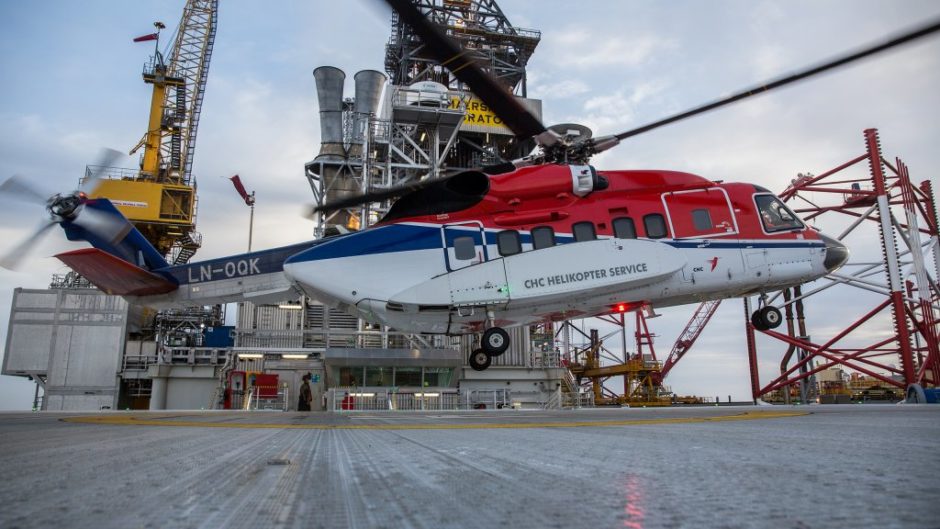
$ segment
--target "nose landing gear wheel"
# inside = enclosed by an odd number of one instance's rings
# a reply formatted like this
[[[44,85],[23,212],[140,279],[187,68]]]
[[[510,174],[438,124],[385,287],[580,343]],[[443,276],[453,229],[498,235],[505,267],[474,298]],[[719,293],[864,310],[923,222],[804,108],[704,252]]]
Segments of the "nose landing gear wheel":
[[[752,313],[751,322],[755,329],[762,331],[777,328],[782,322],[782,315],[778,308],[771,306],[766,306]]]
[[[482,371],[488,368],[491,363],[491,356],[482,349],[476,349],[470,353],[468,362],[471,368],[477,371]]]
[[[484,331],[481,342],[481,346],[486,353],[492,356],[498,356],[504,353],[508,348],[510,344],[510,339],[508,333],[500,327],[492,327]]]

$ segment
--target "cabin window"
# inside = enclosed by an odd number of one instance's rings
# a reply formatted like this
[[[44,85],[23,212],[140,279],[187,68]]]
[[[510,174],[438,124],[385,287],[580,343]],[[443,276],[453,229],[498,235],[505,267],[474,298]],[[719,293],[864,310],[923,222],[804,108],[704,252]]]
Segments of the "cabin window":
[[[468,260],[476,258],[476,245],[473,237],[458,237],[453,240],[454,257],[459,260]]]
[[[710,214],[708,209],[696,209],[691,211],[693,223],[696,230],[701,231],[708,231],[712,229],[713,225]]]
[[[770,232],[788,230],[802,228],[803,224],[777,197],[768,194],[766,195],[755,195],[755,200],[765,231]]]
[[[573,224],[572,229],[574,238],[576,242],[588,241],[596,239],[596,233],[594,225],[592,222],[580,222]]]
[[[535,250],[552,247],[556,244],[554,230],[548,226],[540,226],[532,229],[531,232],[533,247]]]
[[[507,230],[497,233],[497,245],[500,256],[508,256],[517,254],[522,252],[519,233],[514,230]]]
[[[656,213],[658,214],[649,214],[644,217],[644,225],[647,237],[653,239],[664,238],[667,234],[667,229],[663,215]]]
[[[621,239],[633,239],[637,238],[635,224],[632,218],[628,217],[621,217],[613,220],[612,225],[615,237]]]

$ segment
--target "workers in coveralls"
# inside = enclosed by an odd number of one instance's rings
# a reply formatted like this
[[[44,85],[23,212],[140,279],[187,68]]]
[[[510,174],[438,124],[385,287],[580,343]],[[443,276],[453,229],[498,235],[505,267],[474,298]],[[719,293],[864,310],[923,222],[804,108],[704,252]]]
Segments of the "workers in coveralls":
[[[305,374],[302,378],[302,384],[299,393],[298,411],[311,411],[311,406],[313,399],[312,391],[309,383],[311,378],[309,374]]]

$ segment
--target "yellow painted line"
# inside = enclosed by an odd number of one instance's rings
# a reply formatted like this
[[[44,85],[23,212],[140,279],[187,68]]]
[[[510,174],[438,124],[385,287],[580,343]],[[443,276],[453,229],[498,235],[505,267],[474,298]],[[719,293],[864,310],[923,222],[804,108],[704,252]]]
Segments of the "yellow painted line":
[[[147,418],[131,415],[118,415],[89,416],[60,419],[65,422],[89,424],[139,426],[163,426],[213,428],[267,429],[366,430],[444,430],[566,428],[629,426],[638,425],[677,424],[759,420],[810,415],[809,412],[795,411],[761,412],[744,412],[739,414],[707,417],[693,417],[638,419],[580,421],[531,422],[436,424],[294,424],[209,422],[189,420],[179,420],[173,415],[173,419]]]

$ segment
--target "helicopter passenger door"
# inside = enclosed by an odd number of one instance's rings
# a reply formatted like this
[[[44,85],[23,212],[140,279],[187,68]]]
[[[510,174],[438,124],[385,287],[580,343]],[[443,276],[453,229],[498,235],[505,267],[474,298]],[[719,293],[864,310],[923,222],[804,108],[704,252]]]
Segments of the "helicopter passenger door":
[[[666,193],[662,195],[669,225],[675,239],[686,239],[684,252],[689,262],[682,270],[683,279],[690,285],[695,285],[699,288],[720,289],[728,285],[730,277],[739,277],[743,270],[741,246],[721,244],[723,236],[733,240],[738,235],[739,229],[730,200],[725,190],[721,188],[710,188]]]
[[[444,254],[445,265],[448,272],[461,269],[488,260],[486,246],[485,231],[480,221],[445,225],[441,227],[442,243]]]

